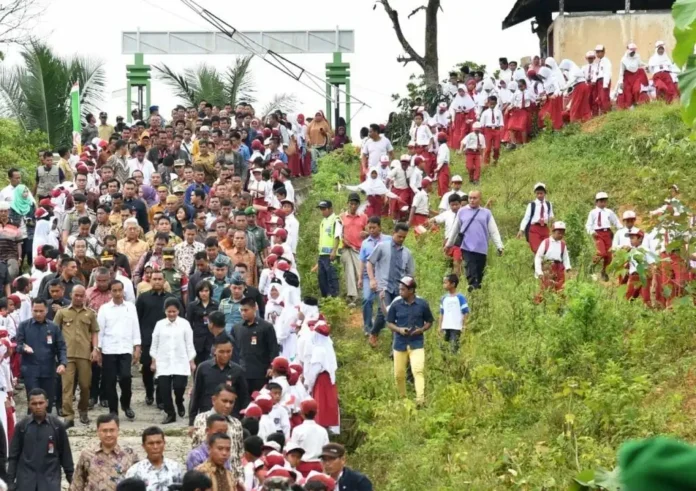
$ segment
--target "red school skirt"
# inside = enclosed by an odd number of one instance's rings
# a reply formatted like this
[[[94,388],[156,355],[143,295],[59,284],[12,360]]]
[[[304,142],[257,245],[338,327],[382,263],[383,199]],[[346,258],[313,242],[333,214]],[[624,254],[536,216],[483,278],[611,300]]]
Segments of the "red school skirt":
[[[340,419],[338,401],[338,394],[336,385],[331,383],[330,375],[326,372],[322,372],[318,376],[312,391],[312,395],[318,406],[318,411],[315,419],[316,423],[325,428],[336,426],[340,426]]]

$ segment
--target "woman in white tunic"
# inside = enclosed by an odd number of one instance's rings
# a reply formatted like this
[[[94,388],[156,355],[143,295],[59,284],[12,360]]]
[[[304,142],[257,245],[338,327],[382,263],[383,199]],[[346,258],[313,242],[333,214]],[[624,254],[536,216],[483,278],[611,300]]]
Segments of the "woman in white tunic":
[[[166,416],[161,424],[167,424],[176,421],[176,415],[172,398],[172,389],[175,396],[178,415],[183,418],[185,416],[184,395],[189,377],[195,368],[195,361],[196,353],[193,341],[193,331],[188,321],[179,316],[181,308],[177,298],[170,298],[165,301],[164,307],[166,318],[157,322],[154,330],[150,352],[152,359],[151,370],[156,373],[160,397],[165,407]]]

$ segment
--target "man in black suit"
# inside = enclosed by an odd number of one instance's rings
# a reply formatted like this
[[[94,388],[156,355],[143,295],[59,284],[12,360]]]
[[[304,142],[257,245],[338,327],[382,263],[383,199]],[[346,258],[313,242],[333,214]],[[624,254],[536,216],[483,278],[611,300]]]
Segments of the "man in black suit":
[[[345,449],[343,445],[336,443],[330,443],[322,447],[322,452],[320,456],[325,475],[326,473],[338,482],[338,491],[373,491],[372,483],[366,476],[345,466],[346,462]]]

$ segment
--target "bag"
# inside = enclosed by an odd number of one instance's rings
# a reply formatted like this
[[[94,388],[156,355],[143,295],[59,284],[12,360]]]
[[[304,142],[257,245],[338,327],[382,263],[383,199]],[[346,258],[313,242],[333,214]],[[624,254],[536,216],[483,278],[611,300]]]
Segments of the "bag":
[[[525,238],[528,243],[529,241],[529,232],[531,225],[532,218],[533,218],[535,213],[536,203],[537,202],[534,201],[530,202],[530,206],[531,204],[530,218],[525,227]],[[547,206],[547,217],[551,212],[551,204],[549,201],[545,201],[545,202]]]
[[[458,247],[461,247],[465,234],[468,230],[469,227],[471,226],[477,215],[480,211],[482,207],[479,207],[467,225],[463,231],[459,233],[456,240],[455,241],[454,245]]]

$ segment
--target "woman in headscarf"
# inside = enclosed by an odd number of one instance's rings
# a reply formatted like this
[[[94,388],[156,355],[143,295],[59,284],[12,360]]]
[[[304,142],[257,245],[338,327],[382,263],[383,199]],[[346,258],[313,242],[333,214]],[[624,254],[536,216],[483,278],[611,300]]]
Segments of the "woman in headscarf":
[[[303,151],[302,147],[303,143],[300,129],[296,122],[296,117],[293,115],[288,115],[287,118],[289,143],[285,152],[288,158],[288,166],[292,177],[298,177],[302,175],[302,169]]]
[[[471,111],[475,111],[475,103],[467,91],[467,86],[463,84],[459,84],[457,88],[457,94],[452,101],[449,108],[453,116],[453,123],[449,141],[449,149],[458,150],[462,139],[468,134],[468,129],[467,120]]]
[[[275,320],[274,325],[277,340],[280,347],[280,356],[292,361],[297,357],[297,326],[299,307],[301,300],[299,289],[299,276],[287,270],[283,275],[282,282],[280,288],[280,302],[283,308],[280,314]],[[274,284],[272,281],[270,300],[272,297]]]
[[[513,87],[517,83],[518,89],[513,96],[513,101],[509,110],[509,119],[507,127],[509,132],[509,140],[512,147],[517,144],[523,144],[527,142],[529,133],[530,106],[534,103],[534,96],[527,86],[526,78],[521,78],[520,80],[511,82]]]
[[[314,118],[307,127],[307,138],[308,146],[311,150],[312,157],[311,164],[311,172],[315,173],[318,159],[324,156],[328,151],[328,144],[333,134],[332,130],[325,117],[324,112],[320,110],[316,113]]]
[[[35,213],[36,223],[32,245],[32,257],[38,256],[40,248],[47,244],[57,248],[59,247],[59,234],[57,226],[57,220],[49,206],[39,208]]]
[[[34,200],[31,196],[28,188],[23,184],[19,184],[14,190],[13,198],[9,215],[9,221],[19,228],[23,237],[22,250],[22,256],[19,261],[20,269],[24,258],[27,258],[27,263],[31,268],[33,255],[32,247],[35,229],[35,215],[36,206]]]
[[[357,186],[344,186],[350,191],[366,193],[368,205],[364,213],[369,217],[387,215],[388,209],[386,211],[384,205],[386,197],[396,198],[398,196],[391,194],[384,182],[380,177],[378,167],[372,167],[369,171],[366,180]]]
[[[657,41],[655,53],[650,57],[648,65],[651,73],[653,82],[658,98],[664,99],[668,104],[680,97],[679,96],[678,86],[674,81],[672,76],[677,70],[673,63],[665,53],[665,45],[664,41]]]
[[[571,122],[591,120],[592,112],[590,102],[591,89],[586,81],[584,73],[574,62],[568,59],[564,59],[561,63],[559,67],[565,74],[567,79],[567,86],[570,97],[570,103],[569,114]]]
[[[619,87],[623,92],[621,100],[620,107],[626,109],[641,102],[641,86],[648,86],[649,84],[646,73],[643,67],[645,66],[637,52],[637,47],[633,42],[627,46],[627,50],[621,60],[619,70]]]
[[[316,400],[318,407],[318,412],[315,420],[317,424],[337,434],[340,429],[340,420],[336,379],[337,361],[333,343],[330,337],[331,327],[324,321],[317,321],[314,331],[311,335],[311,351],[309,362],[305,367],[304,375],[305,379],[305,384],[310,395]]]
[[[147,207],[151,207],[159,203],[159,199],[156,189],[149,185],[142,185],[140,188],[140,195],[143,200],[146,203]]]
[[[544,61],[546,66],[551,70],[553,78],[558,86],[561,90],[565,90],[566,85],[566,81],[564,76],[557,63],[553,57],[547,57]]]
[[[305,122],[305,118],[303,114],[298,114],[296,118],[298,144],[301,140],[302,157],[301,166],[301,172],[303,176],[307,176],[311,175],[311,165],[312,159],[307,140],[308,137],[307,132],[308,128]]]
[[[545,123],[544,120],[547,115],[551,120],[552,127],[555,131],[561,129],[563,125],[563,97],[561,88],[558,85],[550,68],[545,66],[540,68],[537,77],[542,80],[541,105],[538,116],[538,126],[543,129]]]
[[[346,126],[339,126],[335,135],[332,142],[332,150],[342,149],[346,144],[350,144],[351,142],[350,138],[346,135]]]

